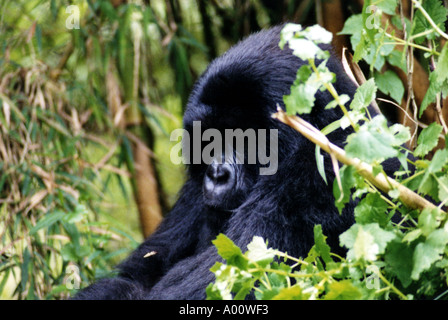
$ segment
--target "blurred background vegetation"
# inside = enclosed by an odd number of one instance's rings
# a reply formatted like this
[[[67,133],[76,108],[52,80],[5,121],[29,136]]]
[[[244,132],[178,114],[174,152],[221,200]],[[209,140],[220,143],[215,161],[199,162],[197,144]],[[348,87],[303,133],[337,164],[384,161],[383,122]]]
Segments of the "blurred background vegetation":
[[[112,272],[113,266],[128,254],[145,237],[151,233],[176,199],[176,194],[184,180],[184,167],[173,165],[169,159],[171,130],[182,126],[182,114],[192,85],[211,60],[244,36],[256,30],[288,20],[300,23],[314,23],[317,1],[235,0],[78,0],[0,0],[0,299],[57,299],[69,297],[76,279],[83,286]]]
[[[361,11],[365,0],[47,0],[0,0],[0,299],[67,299],[78,284],[82,287],[113,272],[113,267],[154,230],[176,200],[176,195],[184,181],[184,168],[173,164],[169,158],[171,147],[170,132],[182,126],[182,115],[193,84],[210,62],[243,37],[258,30],[287,21],[308,25],[318,23],[333,33],[335,52],[342,58],[342,47],[350,47],[350,37],[338,34],[349,17]],[[423,57],[409,55],[414,68],[407,73],[389,65],[384,67],[397,73],[406,90],[401,98],[401,109],[389,103],[383,111],[394,121],[413,127],[413,132],[418,130],[417,121],[407,121],[418,115],[410,103],[420,106],[429,87],[427,64],[419,64]],[[421,119],[423,123],[448,121],[448,108],[438,111],[433,107],[427,107]],[[410,0],[400,0],[401,13],[412,18],[413,7]],[[373,77],[371,68],[360,60],[361,67],[367,78]],[[394,16],[383,15],[389,27],[394,29]],[[400,27],[389,31],[400,35]],[[389,85],[383,93],[388,95]]]

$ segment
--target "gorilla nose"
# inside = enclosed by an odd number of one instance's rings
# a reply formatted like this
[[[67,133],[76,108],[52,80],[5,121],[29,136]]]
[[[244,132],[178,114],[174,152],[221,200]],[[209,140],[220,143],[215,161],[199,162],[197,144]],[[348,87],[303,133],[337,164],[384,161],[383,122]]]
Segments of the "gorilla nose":
[[[204,192],[206,197],[211,200],[219,200],[227,194],[229,194],[235,185],[236,181],[235,171],[232,165],[224,163],[224,164],[213,163],[208,166],[205,174],[203,188],[204,186]]]

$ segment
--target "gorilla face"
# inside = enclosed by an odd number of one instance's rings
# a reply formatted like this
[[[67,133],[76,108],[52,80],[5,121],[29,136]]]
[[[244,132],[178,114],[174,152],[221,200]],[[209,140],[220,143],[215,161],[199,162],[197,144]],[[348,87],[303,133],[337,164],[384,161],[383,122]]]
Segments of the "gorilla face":
[[[244,141],[244,135],[241,138],[244,144],[236,146],[225,144],[219,145],[218,151],[214,150],[213,155],[207,159],[206,154],[213,142],[209,145],[202,141],[200,148],[190,147],[190,153],[201,153],[202,156],[199,162],[192,159],[188,167],[188,171],[191,179],[195,180],[197,184],[201,186],[203,202],[206,206],[216,211],[232,212],[240,206],[245,201],[259,177],[260,166],[260,162],[256,160],[255,150],[250,150],[247,144],[256,144],[256,142]],[[215,130],[217,135],[224,137],[224,130]],[[198,142],[193,140],[193,144]],[[243,132],[239,128],[239,132]]]
[[[208,207],[218,211],[232,212],[243,204],[253,189],[255,184],[261,176],[274,174],[278,165],[278,128],[271,127],[269,116],[259,120],[260,115],[256,113],[251,114],[249,109],[244,112],[233,104],[205,103],[206,99],[196,99],[194,95],[184,116],[184,126],[189,138],[188,145],[183,144],[183,151],[187,148],[188,168],[189,177],[202,187],[203,203]],[[198,107],[192,107],[193,103],[202,107],[204,112],[196,114]],[[228,95],[234,94],[233,90],[228,90]]]
[[[297,132],[272,117],[278,106],[283,106],[283,96],[290,94],[290,87],[296,77],[296,72],[301,64],[299,59],[286,50],[282,51],[278,46],[278,30],[270,31],[269,41],[259,41],[254,38],[245,39],[246,46],[257,48],[257,50],[242,50],[237,46],[229,50],[220,58],[212,62],[194,86],[184,114],[184,130],[194,137],[195,123],[200,123],[200,135],[204,134],[209,130],[215,130],[221,134],[222,139],[216,142],[213,138],[201,139],[200,147],[190,146],[190,160],[187,165],[189,177],[201,186],[204,204],[213,209],[232,212],[241,206],[250,195],[256,183],[265,175],[267,179],[276,173],[276,169],[288,156],[303,145],[303,140]],[[225,138],[227,130],[242,130],[245,141],[244,146],[239,148],[233,144],[233,151],[222,156],[223,151],[215,153],[226,161],[204,161],[203,157],[195,162],[194,157],[207,151],[207,143],[212,142],[225,147],[230,142]],[[252,140],[248,130],[253,130],[256,140]],[[266,173],[262,173],[265,168],[273,169]],[[264,152],[260,149],[260,145],[265,147]]]

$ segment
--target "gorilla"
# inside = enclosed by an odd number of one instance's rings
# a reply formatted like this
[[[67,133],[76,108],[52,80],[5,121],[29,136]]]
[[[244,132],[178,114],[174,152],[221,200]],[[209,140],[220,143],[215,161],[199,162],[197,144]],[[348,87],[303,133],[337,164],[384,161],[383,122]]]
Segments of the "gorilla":
[[[184,127],[187,133],[193,134],[195,121],[200,121],[202,133],[211,128],[221,131],[228,129],[278,129],[277,153],[278,165],[275,175],[259,175],[263,163],[241,164],[226,156],[226,161],[206,163],[190,161],[187,166],[188,178],[180,192],[178,200],[155,232],[118,266],[117,277],[102,279],[80,291],[73,299],[205,299],[207,285],[214,281],[214,274],[208,270],[220,259],[212,242],[219,233],[224,233],[243,250],[255,235],[269,241],[270,246],[297,257],[305,257],[314,243],[313,229],[316,224],[320,224],[331,248],[336,252],[341,252],[338,236],[354,223],[354,201],[349,202],[340,214],[335,206],[332,188],[334,176],[329,155],[323,155],[328,185],[318,173],[315,157],[315,146],[296,131],[272,117],[278,106],[284,108],[283,96],[289,94],[291,86],[296,79],[297,71],[304,62],[295,56],[286,46],[282,51],[279,47],[281,25],[251,35],[231,48],[224,54],[212,62],[194,86],[184,114]],[[333,99],[327,91],[318,91],[312,112],[302,117],[320,130],[341,117],[343,113],[338,109],[323,110]],[[336,55],[332,54],[327,65],[337,77],[335,88],[339,94],[345,93],[353,97],[356,87],[346,75]],[[329,140],[342,147],[346,138],[353,131],[349,128],[344,130],[339,129],[328,135]],[[396,169],[391,165],[384,168],[388,173]],[[196,150],[190,147],[190,154]],[[330,46],[323,48],[331,51]]]

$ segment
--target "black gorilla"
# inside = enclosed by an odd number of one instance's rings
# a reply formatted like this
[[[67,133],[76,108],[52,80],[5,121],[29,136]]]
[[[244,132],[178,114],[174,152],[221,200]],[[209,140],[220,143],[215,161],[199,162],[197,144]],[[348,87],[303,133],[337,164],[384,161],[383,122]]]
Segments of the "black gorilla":
[[[325,163],[328,185],[323,181],[317,170],[315,159],[315,146],[295,131],[272,117],[278,105],[283,106],[283,96],[289,94],[290,88],[303,61],[293,55],[289,49],[281,50],[278,45],[281,27],[276,27],[250,36],[213,61],[194,87],[184,117],[184,128],[191,133],[193,129],[193,121],[201,121],[202,130],[209,128],[278,129],[278,172],[273,175],[258,175],[259,164],[248,165],[226,164],[192,164],[188,166],[189,178],[180,193],[179,199],[156,232],[119,266],[119,276],[101,280],[78,293],[75,299],[204,299],[206,286],[214,280],[214,275],[208,270],[219,258],[211,241],[221,232],[227,235],[239,246],[244,249],[254,236],[260,236],[269,241],[269,245],[298,257],[306,255],[313,244],[313,226],[320,223],[328,242],[335,251],[340,250],[338,236],[354,222],[353,213],[354,203],[349,203],[340,215],[334,205],[332,186],[334,175],[327,155]],[[305,115],[304,119],[320,129],[340,118],[343,114],[337,109],[323,110],[332,99],[329,93],[318,91],[312,114]],[[345,93],[353,97],[356,88],[346,76],[338,60],[333,54],[328,63],[329,69],[337,75],[335,87],[339,94]],[[328,138],[341,147],[351,129],[334,131]],[[145,258],[148,253],[154,253]]]

